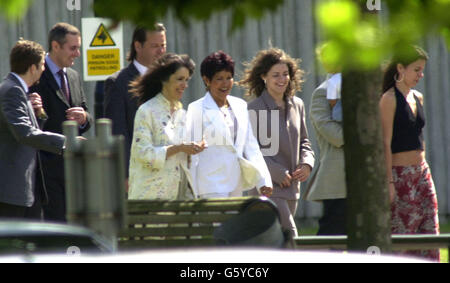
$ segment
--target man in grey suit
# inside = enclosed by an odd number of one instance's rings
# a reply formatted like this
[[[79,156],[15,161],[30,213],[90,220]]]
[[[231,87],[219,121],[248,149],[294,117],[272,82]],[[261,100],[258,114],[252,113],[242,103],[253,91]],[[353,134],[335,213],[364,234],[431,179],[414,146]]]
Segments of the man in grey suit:
[[[320,162],[318,168],[314,173],[307,189],[304,195],[306,200],[321,202],[323,203],[323,215],[319,222],[319,228],[318,235],[346,235],[346,195],[347,197],[345,174],[344,142],[342,122],[333,119],[331,106],[327,97],[328,81],[325,81],[313,92],[310,109],[310,118],[316,134],[316,138],[320,149]]]
[[[11,72],[4,80],[0,86],[0,177],[2,184],[0,188],[0,217],[25,218],[38,218],[39,211],[31,213],[30,209],[35,202],[34,189],[35,191],[36,171],[39,160],[38,150],[48,151],[58,155],[62,154],[65,136],[49,132],[41,131],[35,113],[42,113],[42,104],[39,96],[35,94],[28,96],[28,88],[39,79],[44,69],[44,59],[45,53],[41,45],[31,41],[19,40],[13,48],[10,55],[10,62]]]
[[[112,131],[114,135],[123,135],[125,139],[125,145],[126,175],[128,176],[129,161],[134,127],[134,121],[136,112],[138,108],[137,101],[130,92],[129,83],[145,73],[152,63],[163,54],[166,52],[166,29],[162,24],[158,23],[150,30],[138,26],[134,31],[131,46],[131,51],[127,58],[130,63],[128,67],[117,72],[108,78],[105,83],[104,110],[105,117],[111,119],[113,123]]]

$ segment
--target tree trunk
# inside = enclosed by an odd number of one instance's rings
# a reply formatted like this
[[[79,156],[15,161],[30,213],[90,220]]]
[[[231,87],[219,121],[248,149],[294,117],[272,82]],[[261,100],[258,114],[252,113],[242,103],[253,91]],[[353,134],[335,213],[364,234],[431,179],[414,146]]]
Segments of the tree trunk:
[[[343,74],[342,94],[343,112],[343,127],[345,144],[344,148],[347,189],[347,213],[348,249],[356,251],[381,252],[390,252],[391,248],[390,209],[388,187],[386,176],[384,154],[381,125],[378,106],[381,90],[381,75],[379,71],[350,71]]]

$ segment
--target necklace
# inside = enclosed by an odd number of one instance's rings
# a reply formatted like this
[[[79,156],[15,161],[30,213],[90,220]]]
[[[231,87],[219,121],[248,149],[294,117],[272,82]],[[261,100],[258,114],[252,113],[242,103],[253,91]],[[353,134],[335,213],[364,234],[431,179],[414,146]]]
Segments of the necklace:
[[[224,106],[219,108],[222,113],[226,119],[227,116],[227,114],[229,107],[229,105],[224,105]]]
[[[279,108],[283,110],[285,109],[286,105],[285,101],[283,100],[280,102],[276,102],[276,103],[278,107]]]

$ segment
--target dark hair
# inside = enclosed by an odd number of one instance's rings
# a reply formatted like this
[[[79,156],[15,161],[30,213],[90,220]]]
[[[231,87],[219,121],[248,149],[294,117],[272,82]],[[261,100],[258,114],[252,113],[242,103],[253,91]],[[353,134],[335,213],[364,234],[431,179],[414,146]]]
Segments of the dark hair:
[[[239,85],[247,88],[247,95],[251,96],[252,95],[260,96],[266,87],[262,77],[266,75],[274,65],[282,63],[287,65],[289,72],[290,80],[284,96],[294,96],[296,91],[301,91],[303,80],[304,71],[299,68],[300,59],[294,59],[287,54],[283,50],[276,48],[272,48],[258,52],[251,62],[245,64],[247,68],[244,73],[244,78],[238,83]]]
[[[66,23],[56,23],[49,32],[48,39],[49,48],[49,52],[52,51],[52,42],[55,41],[61,46],[66,43],[66,35],[68,34],[81,36],[81,34],[78,28],[70,24]]]
[[[166,30],[165,26],[161,23],[156,23],[151,29],[141,26],[137,26],[134,31],[133,34],[130,49],[130,51],[126,59],[130,62],[136,59],[137,53],[135,47],[135,42],[140,42],[138,43],[143,44],[146,42],[147,38],[147,32],[166,32]]]
[[[38,43],[29,40],[19,39],[15,45],[12,49],[10,53],[10,67],[11,71],[20,75],[25,74],[32,65],[37,65],[38,67],[45,55],[45,51],[43,47]]]
[[[209,55],[202,61],[201,66],[201,77],[206,76],[210,81],[216,73],[223,71],[229,71],[234,77],[234,69],[235,63],[231,57],[231,56],[220,50]]]
[[[416,61],[420,59],[427,61],[429,58],[428,54],[421,48],[417,46],[407,46],[403,48],[397,53],[393,57],[393,58],[388,66],[385,71],[383,80],[382,93],[386,92],[390,89],[395,86],[395,79],[398,75],[397,65],[401,64],[405,67]]]
[[[172,53],[167,53],[163,55],[152,64],[146,74],[142,76],[130,83],[131,91],[138,100],[138,105],[141,105],[154,97],[162,91],[163,83],[169,79],[172,74],[182,67],[188,68],[191,77],[195,68],[195,63],[190,59],[188,55],[179,55]]]

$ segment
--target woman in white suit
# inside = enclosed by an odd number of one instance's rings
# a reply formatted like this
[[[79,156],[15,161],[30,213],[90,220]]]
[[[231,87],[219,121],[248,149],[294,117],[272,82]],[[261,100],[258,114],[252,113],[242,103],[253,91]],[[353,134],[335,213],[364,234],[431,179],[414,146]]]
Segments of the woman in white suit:
[[[201,68],[201,75],[207,89],[206,96],[190,104],[187,113],[187,128],[193,142],[205,141],[208,147],[198,155],[192,156],[190,171],[192,177],[195,194],[201,198],[216,198],[242,196],[242,192],[256,187],[261,195],[270,196],[272,192],[272,183],[270,175],[257,141],[254,137],[249,119],[249,115],[246,102],[240,98],[229,96],[234,83],[234,62],[231,57],[223,52],[219,51],[211,54],[202,61]]]

